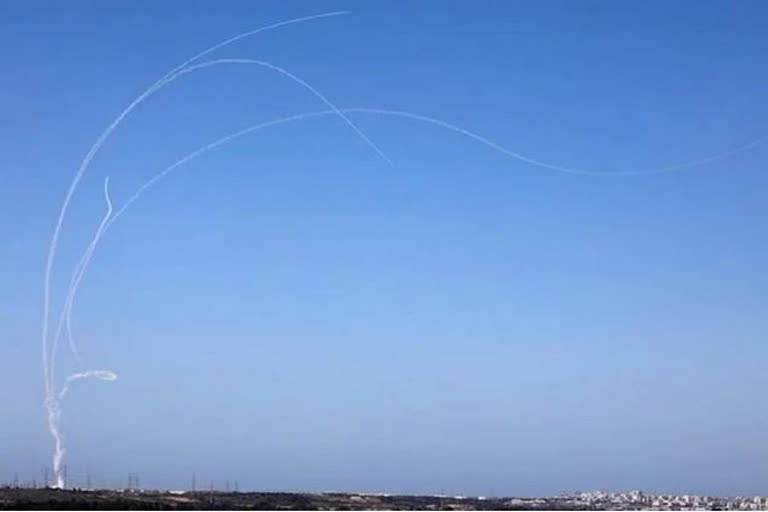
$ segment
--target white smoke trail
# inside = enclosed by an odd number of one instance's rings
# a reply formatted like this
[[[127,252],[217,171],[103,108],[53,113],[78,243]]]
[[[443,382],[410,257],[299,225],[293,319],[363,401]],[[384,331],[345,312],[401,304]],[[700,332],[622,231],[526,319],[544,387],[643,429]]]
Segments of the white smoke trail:
[[[73,374],[66,378],[65,382],[58,396],[59,401],[63,400],[71,384],[72,383],[78,380],[89,378],[93,378],[104,381],[113,381],[117,379],[117,375],[111,371],[103,370],[90,370]]]
[[[72,348],[76,351],[71,333],[71,316],[72,308],[79,284],[86,270],[98,243],[103,235],[120,216],[148,189],[165,176],[184,164],[220,146],[252,132],[269,127],[310,118],[343,113],[360,113],[401,117],[432,124],[450,130],[479,142],[505,155],[534,166],[564,173],[596,177],[618,177],[637,176],[670,172],[707,164],[748,150],[768,141],[768,135],[736,148],[713,155],[682,163],[644,170],[624,171],[595,171],[566,167],[537,160],[511,150],[481,135],[442,120],[409,112],[374,108],[344,108],[330,110],[311,112],[289,116],[257,124],[221,138],[190,153],[148,180],[118,209],[114,216],[107,215],[77,265],[65,307],[66,321]],[[251,61],[230,59],[226,62],[249,62]],[[207,64],[214,65],[214,61]]]
[[[48,327],[50,304],[51,276],[61,230],[69,205],[78,185],[95,155],[126,116],[142,102],[173,79],[175,73],[202,57],[218,49],[244,38],[266,31],[293,24],[324,18],[346,15],[349,11],[336,11],[290,19],[255,29],[238,35],[211,46],[172,69],[154,83],[122,111],[100,135],[91,147],[81,163],[65,196],[51,241],[49,248],[45,274],[43,328],[42,327],[43,362],[46,396],[50,396],[54,384],[49,377],[49,364],[47,351],[48,335]]]
[[[455,132],[461,135],[468,137],[512,158],[534,166],[562,173],[596,177],[618,177],[639,176],[659,174],[701,166],[710,163],[741,153],[758,146],[768,141],[768,133],[748,143],[726,151],[681,163],[641,170],[619,170],[615,171],[582,169],[564,166],[539,160],[507,148],[485,137],[466,129],[439,119],[404,111],[369,108],[353,108],[340,110],[351,113],[355,112],[407,118],[435,125]]]
[[[368,108],[344,108],[330,110],[304,113],[277,119],[255,125],[231,134],[192,152],[143,184],[118,211],[115,216],[100,226],[93,240],[80,260],[73,276],[74,286],[70,285],[72,291],[67,308],[67,327],[72,351],[77,354],[71,333],[71,308],[79,283],[98,242],[106,229],[147,189],[164,176],[185,163],[219,146],[249,133],[268,127],[309,118],[334,114],[339,115],[346,113],[363,113],[402,117],[435,125],[453,131],[476,141],[508,156],[534,166],[558,172],[595,177],[622,177],[658,174],[700,166],[744,152],[768,141],[768,134],[738,147],[716,154],[681,163],[643,170],[615,171],[598,171],[566,167],[534,159],[509,149],[481,135],[439,119],[404,111]],[[186,72],[223,63],[262,63],[246,59],[219,59],[214,61],[210,61],[182,70]]]
[[[80,355],[78,351],[72,335],[71,320],[71,312],[72,302],[79,286],[80,280],[82,276],[80,273],[81,264],[79,262],[69,283],[68,291],[56,331],[54,335],[54,340],[51,352],[51,360],[53,363],[51,370],[51,378],[54,379],[55,375],[55,356],[57,351],[58,341],[61,334],[62,326],[66,318],[66,326],[69,344],[71,350],[78,362],[82,362]],[[113,209],[112,202],[109,193],[109,177],[106,177],[104,184],[104,194],[107,210],[102,220],[97,229],[97,234],[101,232],[111,216]]]
[[[75,282],[79,283],[88,267],[96,247],[104,234],[121,215],[145,192],[163,178],[184,164],[214,149],[250,133],[266,128],[300,120],[342,113],[359,113],[386,116],[395,116],[432,124],[455,132],[478,142],[507,156],[534,166],[564,173],[597,177],[636,176],[663,173],[704,165],[750,149],[768,141],[768,135],[736,148],[713,155],[682,163],[645,170],[625,171],[594,171],[565,167],[536,160],[509,149],[481,135],[442,120],[404,111],[370,108],[342,108],[329,110],[303,113],[263,122],[225,136],[190,153],[155,175],[142,185],[137,190],[117,211],[113,216],[106,218],[99,227],[92,241],[78,262]],[[74,286],[68,302],[67,319],[71,318],[71,312],[78,286]],[[213,62],[205,64],[213,65]]]
[[[79,183],[96,154],[126,116],[141,103],[171,80],[174,74],[198,59],[216,50],[239,40],[262,32],[297,23],[348,14],[348,11],[336,11],[285,20],[240,34],[211,46],[175,67],[154,83],[127,106],[98,137],[82,161],[68,189],[61,207],[49,246],[44,279],[43,317],[42,334],[42,360],[46,400],[45,404],[48,409],[49,423],[51,418],[60,418],[61,411],[55,400],[54,388],[55,382],[51,375],[54,362],[49,359],[48,351],[51,284],[53,268],[62,227],[70,203]],[[57,446],[56,453],[63,454],[60,436],[52,431]],[[58,470],[54,476],[59,487],[62,482],[62,476]]]
[[[356,113],[405,118],[435,125],[469,138],[507,156],[533,166],[563,173],[595,177],[618,177],[639,176],[671,172],[704,165],[751,149],[768,142],[768,135],[762,136],[744,145],[719,153],[681,163],[643,170],[609,171],[588,170],[561,166],[537,160],[517,152],[474,132],[442,120],[410,112],[375,108],[356,107],[302,113],[275,119],[251,126],[220,138],[193,151],[155,175],[142,185],[137,190],[115,213],[104,225],[98,239],[102,236],[121,215],[149,188],[182,165],[208,152],[243,136],[262,129],[283,124],[322,116],[337,115],[339,111],[346,114]],[[92,254],[95,244],[93,242],[81,259],[79,265],[83,273],[88,264],[86,256]]]
[[[333,112],[348,124],[359,137],[365,142],[383,159],[391,165],[391,161],[358,127],[325,96],[315,88],[304,80],[285,69],[265,61],[250,59],[233,59],[218,59],[190,66],[172,75],[166,82],[167,83],[187,73],[217,65],[228,64],[243,64],[258,65],[279,73],[305,88],[331,108],[331,112]],[[87,258],[78,263],[71,279],[67,295],[57,329],[54,334],[50,357],[51,364],[50,369],[51,381],[55,376],[55,366],[59,340],[62,329],[62,323],[66,324],[67,331],[70,348],[75,356],[79,361],[80,357],[71,330],[71,313],[73,300],[81,281],[87,262]],[[99,226],[93,240],[86,251],[92,251],[101,235],[101,230],[103,226]],[[109,210],[102,223],[107,221],[112,210],[112,206],[107,195]]]
[[[361,139],[365,142],[384,160],[389,164],[393,165],[391,160],[341,111],[337,108],[323,95],[319,91],[302,79],[282,68],[267,62],[258,60],[237,58],[230,58],[228,59],[218,59],[190,66],[178,72],[174,77],[175,78],[181,75],[212,66],[226,64],[247,64],[258,65],[282,74],[307,89],[329,107],[337,115],[349,125]]]
[[[65,454],[63,438],[61,430],[61,402],[69,389],[70,384],[75,381],[86,378],[95,378],[105,381],[114,381],[118,376],[111,371],[101,370],[89,370],[84,372],[76,373],[67,377],[59,394],[46,397],[45,405],[48,410],[48,422],[49,430],[55,441],[53,460],[53,473],[56,486],[60,488],[64,486],[64,480],[61,470],[61,463]],[[102,230],[110,218],[113,208],[109,193],[109,176],[104,180],[104,194],[107,207],[107,211],[99,226],[98,231]],[[70,292],[66,298],[65,309],[70,307],[76,289],[70,286]],[[55,351],[61,331],[62,322],[60,321],[54,340],[53,349]],[[51,364],[51,380],[55,378],[55,364]],[[75,355],[80,358],[72,341],[71,346]],[[71,326],[68,322],[67,328],[71,333]]]
[[[49,431],[54,438],[55,444],[53,458],[53,472],[55,483],[55,487],[64,488],[64,479],[61,469],[61,465],[65,452],[62,433],[60,428],[61,414],[61,402],[69,389],[71,383],[80,379],[93,378],[104,381],[113,381],[117,379],[117,375],[111,371],[101,370],[89,370],[68,376],[58,396],[49,396],[46,400],[46,406],[48,413],[48,423]]]

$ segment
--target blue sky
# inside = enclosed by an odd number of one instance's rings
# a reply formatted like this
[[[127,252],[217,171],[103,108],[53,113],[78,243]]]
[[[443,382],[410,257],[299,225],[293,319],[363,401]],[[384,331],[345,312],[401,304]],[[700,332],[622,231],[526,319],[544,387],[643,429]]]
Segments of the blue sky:
[[[186,165],[146,194],[107,234],[83,283],[73,320],[87,367],[109,368],[121,376],[115,383],[81,382],[68,398],[63,419],[72,479],[91,474],[96,482],[121,483],[134,471],[146,486],[185,487],[194,471],[202,484],[237,480],[242,488],[528,495],[594,488],[730,494],[768,494],[768,413],[764,407],[766,311],[766,146],[684,172],[628,178],[592,178],[560,174],[523,164],[446,130],[404,119],[350,114],[395,164],[387,166],[341,120],[326,116],[257,132]],[[728,150],[767,134],[766,65],[768,6],[763,2],[364,2],[14,2],[0,3],[0,42],[5,70],[0,81],[0,243],[0,479],[40,477],[52,447],[44,425],[40,335],[44,258],[61,200],[82,157],[104,127],[141,91],[175,65],[219,40],[279,20],[343,8],[352,14],[266,32],[221,50],[215,56],[266,60],[296,73],[342,107],[393,108],[445,119],[535,158],[567,166],[610,171],[655,168]],[[76,195],[65,224],[54,284],[58,306],[73,266],[103,214],[102,180],[110,175],[113,199],[118,206],[144,181],[191,150],[250,124],[326,107],[286,77],[252,66],[227,66],[190,74],[154,96],[131,115],[99,153]],[[62,351],[60,374],[81,368]]]

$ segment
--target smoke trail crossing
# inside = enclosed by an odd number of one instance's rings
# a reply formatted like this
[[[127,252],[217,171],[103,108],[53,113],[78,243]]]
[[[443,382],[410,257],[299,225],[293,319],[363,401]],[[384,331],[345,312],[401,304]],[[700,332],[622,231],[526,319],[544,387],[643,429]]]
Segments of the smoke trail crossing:
[[[391,160],[340,110],[325,96],[315,88],[304,80],[283,68],[265,61],[250,59],[233,59],[218,59],[187,67],[173,74],[165,83],[169,82],[185,74],[216,65],[229,64],[244,64],[257,65],[279,73],[305,88],[329,107],[338,116],[367,144],[383,159],[392,166]],[[51,363],[51,379],[53,381],[58,343],[62,328],[62,322],[66,323],[68,337],[70,348],[79,360],[79,354],[71,332],[71,313],[73,301],[90,257],[88,256],[78,264],[72,276],[63,311],[54,335],[50,357]],[[112,207],[107,194],[107,201],[109,208],[107,214],[102,222],[88,247],[87,252],[92,252],[98,242],[103,227],[112,211]]]
[[[69,205],[78,185],[95,155],[117,127],[128,114],[141,103],[171,80],[176,73],[200,58],[241,39],[255,35],[259,33],[285,26],[298,23],[349,14],[349,11],[336,11],[286,20],[245,32],[218,43],[208,48],[188,59],[168,72],[154,83],[123,110],[100,135],[91,147],[81,163],[70,185],[63,202],[49,248],[45,274],[42,339],[43,366],[45,381],[46,396],[50,396],[54,384],[49,377],[49,364],[47,352],[50,302],[51,276],[61,230]]]
[[[48,410],[49,426],[54,423],[58,425],[61,413],[60,407],[56,401],[54,391],[55,382],[51,374],[54,363],[53,359],[49,360],[48,350],[51,284],[51,279],[62,226],[72,198],[81,180],[97,152],[127,115],[148,97],[168,83],[173,75],[201,57],[241,39],[266,31],[302,22],[348,14],[348,11],[336,11],[286,20],[245,32],[211,46],[175,67],[154,83],[127,106],[98,137],[81,162],[63,200],[49,246],[44,277],[43,317],[42,334],[42,361],[44,378],[45,404]],[[62,441],[57,429],[49,428],[55,440],[59,464],[63,455]],[[63,486],[62,474],[57,469],[55,476],[58,488]]]
[[[533,166],[561,173],[603,178],[641,176],[672,172],[704,165],[747,151],[768,142],[768,134],[739,147],[719,153],[686,162],[643,170],[613,171],[598,171],[566,167],[537,160],[512,150],[477,133],[442,120],[410,112],[375,108],[356,107],[337,109],[344,114],[369,114],[373,115],[405,118],[435,125],[467,137],[511,158]],[[225,136],[193,151],[155,175],[142,185],[137,190],[115,213],[103,227],[103,231],[108,230],[115,221],[148,189],[153,186],[160,180],[184,164],[204,154],[236,139],[262,129],[279,125],[323,116],[338,115],[336,110],[325,110],[297,114],[259,123]],[[87,265],[82,258],[79,266]],[[88,248],[92,253],[92,247]]]
[[[71,316],[72,302],[77,291],[82,277],[80,270],[80,262],[74,271],[65,300],[64,308],[61,315],[66,315],[66,326],[69,344],[71,351],[78,361],[82,362],[80,355],[78,351],[72,335],[71,320]],[[107,210],[102,220],[97,229],[97,234],[101,232],[103,228],[109,220],[113,211],[113,207],[109,192],[109,176],[104,181],[104,193]],[[61,334],[63,318],[60,316],[59,323],[54,337],[54,341],[51,353],[51,359],[55,364],[55,357],[57,350],[58,340]],[[52,380],[54,377],[53,366],[51,370]]]
[[[76,268],[73,278],[74,285],[69,285],[72,291],[67,303],[67,330],[73,352],[77,355],[77,350],[72,340],[71,327],[71,317],[72,301],[93,252],[104,231],[147,189],[153,186],[155,182],[185,163],[221,145],[252,132],[272,126],[305,119],[333,114],[342,116],[347,121],[346,113],[362,113],[401,117],[435,125],[449,130],[474,140],[496,151],[533,166],[563,173],[595,177],[627,177],[666,173],[704,165],[750,150],[768,141],[768,134],[743,145],[720,153],[681,163],[643,170],[615,171],[601,171],[573,168],[541,161],[509,149],[479,134],[439,119],[404,111],[369,108],[334,108],[333,110],[310,112],[277,119],[256,125],[234,133],[196,150],[162,171],[140,187],[118,211],[114,218],[105,220],[99,227],[95,236]],[[232,63],[269,64],[247,59],[218,59],[188,68],[183,72],[188,72],[217,64]]]
[[[404,111],[369,108],[344,108],[339,109],[302,113],[257,124],[221,138],[190,153],[148,180],[111,217],[107,214],[98,229],[92,241],[81,258],[76,268],[65,309],[68,333],[71,341],[71,313],[77,290],[98,243],[103,235],[120,216],[147,190],[167,175],[186,163],[216,148],[250,133],[269,127],[310,118],[347,113],[358,113],[405,118],[435,125],[469,138],[505,155],[533,166],[563,173],[595,177],[623,177],[665,173],[703,165],[749,150],[768,141],[768,135],[741,146],[721,153],[678,164],[644,170],[626,171],[595,171],[566,167],[537,160],[511,150],[481,135],[439,119]]]
[[[86,378],[94,378],[105,381],[114,381],[118,376],[111,371],[101,370],[89,370],[71,375],[67,378],[58,396],[50,395],[46,397],[45,405],[48,410],[48,427],[55,441],[53,460],[53,473],[56,486],[60,488],[64,486],[64,477],[61,471],[61,463],[65,454],[63,438],[61,431],[61,402],[69,389],[70,384],[75,381]],[[99,227],[99,231],[105,226],[111,215],[113,208],[109,193],[109,176],[104,180],[104,194],[107,207],[107,211]],[[71,302],[76,290],[71,287],[62,315],[71,308]],[[60,321],[52,349],[52,364],[62,325]],[[51,364],[51,381],[53,384],[55,366]],[[75,349],[74,353],[78,355]]]
[[[563,173],[597,177],[625,177],[664,173],[704,165],[748,150],[768,141],[768,136],[764,136],[742,146],[717,154],[682,163],[645,170],[627,171],[594,171],[565,167],[536,160],[509,149],[481,135],[442,120],[410,112],[371,108],[344,108],[339,109],[302,113],[257,124],[225,136],[190,153],[157,174],[144,183],[111,217],[107,216],[100,226],[94,238],[82,256],[77,266],[78,272],[75,282],[79,284],[102,236],[123,213],[145,192],[163,178],[181,166],[202,155],[236,139],[256,131],[286,123],[342,113],[358,113],[405,118],[435,125],[469,138],[505,155],[533,166]],[[69,298],[67,316],[70,325],[72,306],[77,289],[76,284]]]
[[[367,137],[342,111],[337,108],[323,95],[316,89],[302,79],[282,68],[274,65],[268,62],[250,59],[239,59],[218,59],[191,66],[178,72],[174,77],[201,69],[216,65],[227,64],[252,64],[262,66],[286,76],[300,85],[306,88],[328,106],[337,115],[349,125],[361,139],[365,142],[384,160],[389,164],[393,165],[391,160],[382,152],[380,148]]]

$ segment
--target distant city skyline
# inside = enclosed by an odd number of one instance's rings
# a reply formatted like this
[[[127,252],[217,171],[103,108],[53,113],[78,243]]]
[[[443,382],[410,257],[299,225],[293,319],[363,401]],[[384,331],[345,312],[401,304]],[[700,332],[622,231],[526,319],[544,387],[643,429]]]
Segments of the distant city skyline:
[[[179,499],[183,499],[186,505],[201,509],[217,509],[250,510],[254,507],[285,510],[565,510],[765,510],[768,506],[768,497],[756,496],[736,496],[664,495],[648,493],[638,490],[614,492],[594,491],[561,494],[556,496],[523,497],[505,496],[454,496],[442,494],[400,495],[389,493],[347,492],[308,492],[288,493],[255,491],[242,492],[210,488],[203,490],[154,490],[133,487],[129,479],[129,485],[111,489],[97,488],[49,489],[23,485],[0,485],[0,498],[6,507],[24,509],[41,507],[66,508],[67,499],[76,501],[79,506],[95,509],[107,509],[124,508],[128,499],[134,507],[156,510],[177,509]]]

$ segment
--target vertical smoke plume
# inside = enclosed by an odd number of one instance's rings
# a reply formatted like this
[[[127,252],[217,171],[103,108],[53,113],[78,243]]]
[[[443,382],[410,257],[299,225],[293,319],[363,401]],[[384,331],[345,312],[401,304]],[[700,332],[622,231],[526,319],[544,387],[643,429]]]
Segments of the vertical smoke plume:
[[[61,404],[72,383],[78,380],[92,378],[104,381],[112,381],[117,379],[117,375],[111,371],[103,370],[89,370],[68,376],[58,394],[50,394],[46,396],[45,405],[47,410],[48,428],[54,440],[53,471],[54,487],[63,488],[65,484],[65,480],[62,469],[62,463],[65,452],[63,435],[61,431]],[[113,209],[109,193],[109,176],[104,180],[104,195],[107,206],[107,210],[99,228],[103,228],[110,219]],[[53,390],[55,364],[52,359],[50,376],[52,384],[50,389]],[[71,289],[64,307],[71,301]],[[60,332],[60,328],[57,332],[57,339]]]

